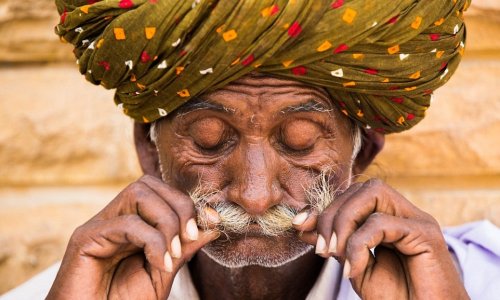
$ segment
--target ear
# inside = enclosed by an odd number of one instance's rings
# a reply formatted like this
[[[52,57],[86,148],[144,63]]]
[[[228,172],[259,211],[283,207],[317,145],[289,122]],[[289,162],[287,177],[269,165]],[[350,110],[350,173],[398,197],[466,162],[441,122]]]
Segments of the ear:
[[[151,175],[161,179],[161,174],[158,154],[157,149],[153,142],[151,141],[149,133],[150,133],[150,124],[145,124],[134,122],[134,141],[140,165],[142,170],[145,175]]]
[[[385,135],[372,130],[362,129],[362,145],[360,150],[355,160],[353,168],[353,175],[357,175],[362,173],[372,163],[376,156],[383,148],[385,141]]]

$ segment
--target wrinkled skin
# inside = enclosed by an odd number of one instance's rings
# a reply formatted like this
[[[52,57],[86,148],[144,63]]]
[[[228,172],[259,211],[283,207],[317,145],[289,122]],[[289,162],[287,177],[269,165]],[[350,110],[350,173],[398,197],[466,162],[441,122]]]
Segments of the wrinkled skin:
[[[204,97],[211,105],[202,105],[183,110],[158,123],[158,156],[155,147],[147,138],[148,126],[136,124],[136,143],[140,161],[146,175],[130,185],[96,216],[77,229],[70,240],[62,265],[48,299],[118,299],[165,299],[169,293],[175,273],[188,261],[195,285],[202,299],[299,299],[305,297],[316,279],[326,257],[334,256],[340,261],[356,292],[364,299],[468,299],[437,223],[431,216],[421,211],[396,191],[378,179],[351,184],[353,174],[360,172],[369,164],[379,150],[368,137],[355,162],[351,162],[353,148],[351,123],[333,107],[328,97],[322,90],[291,81],[258,76],[244,78]],[[284,260],[291,255],[287,245],[301,241],[315,246],[315,251],[310,251],[288,263],[272,268],[255,265],[232,269],[222,267],[199,249],[213,241],[222,239],[217,232],[198,229],[197,237],[188,223],[196,216],[194,206],[187,193],[200,182],[204,186],[220,190],[218,201],[230,201],[244,208],[249,214],[259,215],[280,202],[304,212],[308,216],[294,222],[295,234],[273,238],[254,233],[246,237],[235,237],[225,248],[226,255],[263,256],[270,262]],[[316,175],[327,167],[334,172],[332,184],[345,191],[320,215],[309,210],[303,188],[311,185]],[[171,266],[168,257],[164,265],[164,255],[167,250],[172,258]],[[376,259],[368,249],[376,247]]]

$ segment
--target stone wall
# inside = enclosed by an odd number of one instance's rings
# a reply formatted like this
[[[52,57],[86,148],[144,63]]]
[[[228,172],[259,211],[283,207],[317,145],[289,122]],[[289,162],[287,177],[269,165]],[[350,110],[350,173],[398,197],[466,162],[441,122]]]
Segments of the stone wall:
[[[131,122],[118,111],[112,100],[113,93],[89,84],[79,75],[69,46],[60,43],[53,33],[53,28],[58,19],[52,0],[0,0],[0,129],[0,240],[0,294],[30,277],[60,258],[71,231],[96,212],[129,182],[140,175],[132,143]],[[451,225],[486,218],[500,225],[500,151],[498,146],[500,127],[500,19],[500,2],[496,0],[483,0],[475,2],[467,15],[468,27],[468,49],[462,65],[447,86],[439,90],[425,120],[410,132],[388,136],[386,147],[368,173],[385,179],[419,206],[435,215],[442,225]]]

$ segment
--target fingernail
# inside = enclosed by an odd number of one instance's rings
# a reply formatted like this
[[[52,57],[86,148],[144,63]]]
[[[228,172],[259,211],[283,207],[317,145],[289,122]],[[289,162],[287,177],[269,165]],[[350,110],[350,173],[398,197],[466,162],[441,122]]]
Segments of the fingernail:
[[[337,237],[335,232],[333,232],[330,241],[329,248],[329,252],[333,254],[335,254],[337,251]]]
[[[221,232],[219,231],[213,231],[217,233],[216,237],[213,238],[213,240],[214,240],[218,239],[221,235]]]
[[[196,220],[193,218],[192,218],[187,222],[186,227],[186,233],[188,238],[193,241],[197,240],[199,235],[198,226],[197,228]]]
[[[203,212],[208,222],[213,225],[219,224],[221,221],[219,213],[214,209],[210,207],[205,207]]]
[[[172,239],[171,243],[171,247],[172,257],[175,258],[180,258],[182,255],[181,243],[178,235],[177,235]]]
[[[324,238],[319,234],[317,238],[317,241],[315,253],[318,254],[325,254],[326,250],[327,252],[326,246],[326,242]]]
[[[346,259],[344,263],[343,273],[343,277],[347,279],[350,278],[351,265],[350,264],[348,260]]]
[[[168,272],[170,273],[173,272],[173,264],[172,259],[168,251],[167,251],[164,256],[164,264],[167,271]]]
[[[304,224],[304,223],[307,219],[309,215],[310,214],[306,211],[305,211],[298,214],[293,218],[292,223],[292,224],[296,225],[300,225]]]

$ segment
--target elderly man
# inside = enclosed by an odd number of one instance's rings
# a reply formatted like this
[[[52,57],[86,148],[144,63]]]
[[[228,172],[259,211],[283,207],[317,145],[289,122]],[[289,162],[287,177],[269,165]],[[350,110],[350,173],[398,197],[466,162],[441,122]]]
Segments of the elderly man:
[[[135,145],[145,175],[127,187],[98,214],[74,232],[48,299],[293,299],[370,298],[393,299],[467,299],[467,280],[459,253],[451,252],[436,221],[380,180],[354,181],[383,147],[384,134],[409,129],[424,117],[432,92],[447,81],[457,66],[464,48],[465,30],[461,17],[469,1],[379,1],[206,1],[122,0],[108,1],[56,0],[62,19],[56,30],[63,40],[73,43],[82,74],[93,83],[117,89],[115,101],[125,113],[135,119]],[[446,240],[460,248],[458,238]]]

